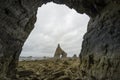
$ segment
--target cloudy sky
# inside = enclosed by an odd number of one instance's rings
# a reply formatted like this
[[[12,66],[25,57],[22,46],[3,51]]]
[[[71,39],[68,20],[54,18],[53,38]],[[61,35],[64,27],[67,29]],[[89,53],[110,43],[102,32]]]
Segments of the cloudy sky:
[[[38,57],[48,56],[52,57],[53,56],[55,51],[58,44],[59,42],[61,46],[61,47],[64,51],[68,53],[68,56],[73,56],[75,54],[79,55],[83,38],[84,33],[85,34],[87,28],[88,20],[89,22],[89,17],[87,15],[83,14],[78,14],[75,10],[71,9],[64,5],[58,5],[53,3],[49,3],[45,5],[44,5],[38,9],[37,18],[37,22],[36,22],[34,30],[33,30],[25,43],[23,47],[23,50],[21,56],[40,56]]]

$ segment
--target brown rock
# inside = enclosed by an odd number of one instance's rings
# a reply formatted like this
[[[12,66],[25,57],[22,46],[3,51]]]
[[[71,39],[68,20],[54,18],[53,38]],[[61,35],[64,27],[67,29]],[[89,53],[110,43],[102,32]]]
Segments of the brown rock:
[[[60,44],[58,44],[58,46],[55,52],[54,57],[55,58],[66,58],[67,57],[67,53],[63,50],[62,49],[60,46]]]

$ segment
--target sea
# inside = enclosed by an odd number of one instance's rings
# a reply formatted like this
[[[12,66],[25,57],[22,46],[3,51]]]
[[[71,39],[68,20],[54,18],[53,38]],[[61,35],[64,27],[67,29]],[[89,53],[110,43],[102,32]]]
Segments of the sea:
[[[51,58],[49,57],[21,57],[20,55],[19,60],[20,61],[26,61],[37,60],[41,60]]]

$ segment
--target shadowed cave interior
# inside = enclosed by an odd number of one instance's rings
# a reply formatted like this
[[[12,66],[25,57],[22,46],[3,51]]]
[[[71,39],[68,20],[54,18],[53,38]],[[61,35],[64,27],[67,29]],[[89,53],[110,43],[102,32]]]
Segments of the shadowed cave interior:
[[[42,6],[42,5],[52,1],[55,3],[60,4],[64,4],[71,8],[75,9],[77,12],[83,14],[83,13],[87,14],[90,18],[90,20],[87,27],[87,31],[83,38],[82,48],[81,52],[79,56],[80,61],[79,70],[75,71],[75,73],[77,72],[80,74],[79,77],[80,80],[90,80],[88,79],[95,80],[119,80],[120,78],[119,73],[120,75],[120,68],[119,70],[120,64],[120,14],[120,1],[116,0],[4,0],[6,1],[2,0],[0,2],[0,52],[0,79],[3,80],[14,80],[15,77],[17,73],[16,68],[18,64],[18,60],[24,43],[33,29],[36,21],[36,16],[38,8]],[[61,78],[66,80],[66,78],[69,80],[68,77],[63,77]],[[64,74],[62,73],[60,72],[60,74]],[[54,80],[53,78],[50,80]]]

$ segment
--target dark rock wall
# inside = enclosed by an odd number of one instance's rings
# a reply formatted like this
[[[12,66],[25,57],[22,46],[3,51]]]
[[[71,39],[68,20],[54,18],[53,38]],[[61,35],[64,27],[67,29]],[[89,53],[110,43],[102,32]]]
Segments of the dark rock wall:
[[[112,55],[119,55],[120,51],[120,23],[119,25],[120,21],[120,5],[115,3],[116,4],[110,4],[106,7],[104,9],[101,13],[94,18],[90,18],[92,19],[89,21],[87,32],[84,37],[84,39],[82,53],[80,54],[84,55],[92,53],[99,55],[101,55],[101,53],[105,55],[109,55],[108,56],[110,55],[112,58]]]
[[[40,4],[38,2],[34,2],[34,0],[0,0],[0,78],[2,78],[8,76],[14,76],[15,70],[16,72],[15,68],[17,65],[18,60],[20,53],[22,49],[22,47],[30,32],[34,27],[34,24],[36,20],[36,14],[38,6],[37,7],[38,3],[40,7]]]
[[[100,14],[93,18],[89,21],[87,33],[85,34],[83,43],[82,48],[82,50],[80,56],[81,63],[80,68],[82,72],[85,72],[85,75],[82,74],[82,77],[86,77],[86,75],[89,79],[91,77],[97,80],[119,80],[120,78],[119,74],[120,74],[120,40],[120,4],[115,2],[112,3],[108,5],[102,10]]]
[[[22,47],[25,41],[34,27],[34,24],[36,20],[36,15],[38,7],[45,3],[52,1],[58,4],[66,4],[68,7],[73,8],[78,12],[81,13],[86,13],[91,19],[88,26],[88,30],[84,37],[84,39],[81,53],[80,57],[81,63],[81,72],[81,76],[84,77],[88,76],[94,78],[98,78],[104,80],[105,76],[108,76],[105,78],[111,77],[112,80],[118,80],[119,76],[120,58],[120,30],[120,1],[118,0],[0,0],[0,76],[1,80],[7,76],[10,77],[14,76],[15,70],[16,72],[15,67],[17,66],[18,58],[22,49]],[[104,73],[106,75],[100,75]],[[109,69],[108,65],[109,66],[111,67]],[[110,72],[107,71],[111,70],[110,71]]]

